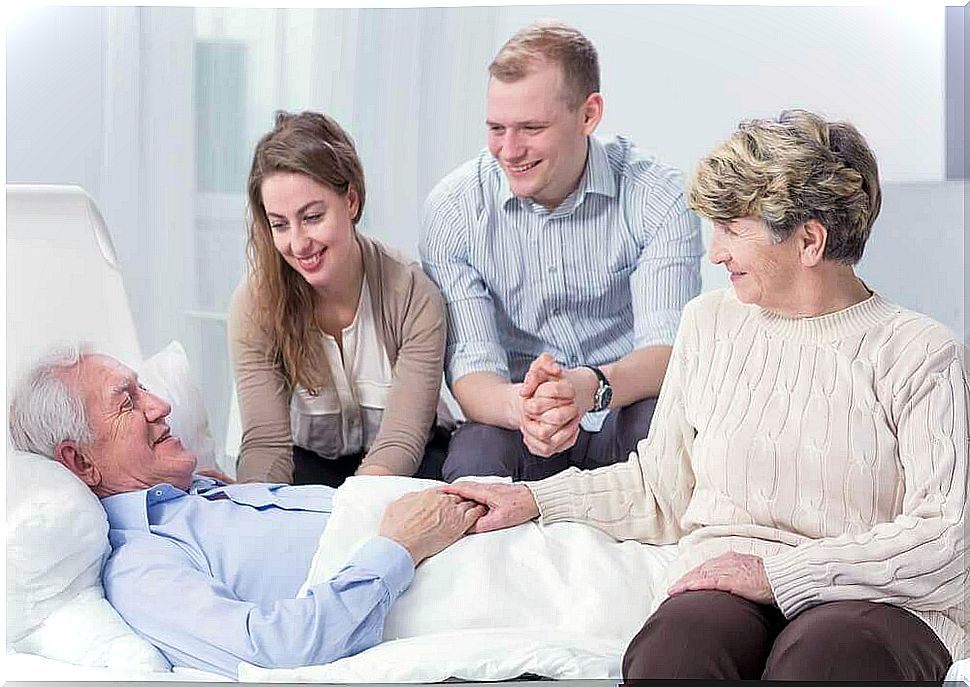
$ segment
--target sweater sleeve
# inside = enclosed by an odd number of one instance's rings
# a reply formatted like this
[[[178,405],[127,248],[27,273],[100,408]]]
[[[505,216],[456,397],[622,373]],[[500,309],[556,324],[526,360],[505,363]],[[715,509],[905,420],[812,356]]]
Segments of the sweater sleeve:
[[[290,394],[282,371],[273,357],[270,342],[258,329],[252,318],[252,302],[247,283],[243,281],[237,288],[232,297],[228,326],[229,347],[241,417],[242,439],[236,477],[241,481],[291,483],[293,474],[292,439],[289,411]]]
[[[441,384],[446,338],[446,327],[444,305],[438,290],[426,275],[416,265],[411,268],[413,280],[403,317],[403,331],[393,371],[393,378],[379,431],[362,462],[362,466],[379,465],[389,469],[393,474],[409,476],[416,472],[422,460],[437,406]]]
[[[865,532],[813,540],[763,560],[777,603],[787,618],[815,605],[836,600],[864,600],[894,604],[921,611],[948,609],[965,603],[970,576],[967,565],[968,457],[968,382],[964,347],[954,342],[932,351],[929,345],[918,352],[923,362],[895,393],[894,404],[899,410],[896,420],[898,456],[904,481],[900,514],[892,520],[880,523]]]
[[[685,533],[681,523],[695,485],[691,456],[696,430],[689,420],[685,404],[684,378],[689,373],[690,345],[694,329],[691,305],[687,304],[683,316],[647,438],[640,441],[635,452],[631,452],[628,461],[588,471],[571,468],[541,481],[525,483],[534,495],[543,524],[561,521],[585,522],[620,540],[634,539],[645,543],[660,544],[677,542]]]

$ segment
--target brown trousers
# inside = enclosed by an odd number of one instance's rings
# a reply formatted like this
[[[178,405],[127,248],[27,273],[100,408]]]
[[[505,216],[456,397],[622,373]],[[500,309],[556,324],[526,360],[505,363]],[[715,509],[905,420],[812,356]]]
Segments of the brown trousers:
[[[760,605],[723,591],[691,591],[666,599],[630,643],[623,660],[624,680],[659,678],[708,678],[742,680],[894,680],[942,681],[952,660],[946,648],[927,624],[908,612],[892,605],[859,601],[829,602],[809,609],[788,621],[775,606]]]

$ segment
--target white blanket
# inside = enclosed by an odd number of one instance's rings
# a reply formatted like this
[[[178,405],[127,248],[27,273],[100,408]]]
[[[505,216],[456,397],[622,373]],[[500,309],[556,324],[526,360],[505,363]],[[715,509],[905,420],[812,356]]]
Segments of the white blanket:
[[[470,680],[508,680],[526,672],[557,679],[619,679],[623,651],[652,611],[654,587],[662,583],[664,568],[674,556],[674,547],[658,547],[629,542],[620,543],[587,525],[564,523],[544,527],[531,523],[508,530],[469,536],[419,566],[411,586],[393,606],[385,624],[384,642],[362,653],[326,665],[287,669],[265,669],[243,663],[239,670],[240,680],[270,682],[436,682],[452,677]],[[404,493],[439,485],[435,482],[407,478],[353,477],[336,492],[333,513],[321,540],[302,592],[336,573],[364,541],[376,534],[385,506]]]

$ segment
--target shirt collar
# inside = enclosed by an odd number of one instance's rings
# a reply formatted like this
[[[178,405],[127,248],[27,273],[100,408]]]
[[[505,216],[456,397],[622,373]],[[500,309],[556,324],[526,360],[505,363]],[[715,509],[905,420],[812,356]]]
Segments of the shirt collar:
[[[584,201],[587,194],[594,193],[610,197],[616,197],[617,193],[616,183],[604,144],[595,136],[587,136],[588,152],[586,165],[578,186],[566,199],[574,198],[574,201],[562,209],[562,214],[569,214]],[[507,209],[510,201],[517,200],[521,203],[522,199],[517,198],[512,192],[506,174],[496,160],[500,177],[498,199],[502,207]]]
[[[589,150],[586,172],[584,176],[585,188],[583,196],[588,193],[595,193],[613,198],[617,197],[617,188],[615,176],[611,167],[605,145],[596,136],[588,136]]]
[[[138,529],[147,531],[149,526],[148,509],[159,503],[184,497],[190,494],[200,494],[210,489],[224,485],[221,481],[201,476],[195,476],[189,490],[185,491],[167,483],[158,484],[148,489],[138,490],[106,497],[101,500],[111,529]]]

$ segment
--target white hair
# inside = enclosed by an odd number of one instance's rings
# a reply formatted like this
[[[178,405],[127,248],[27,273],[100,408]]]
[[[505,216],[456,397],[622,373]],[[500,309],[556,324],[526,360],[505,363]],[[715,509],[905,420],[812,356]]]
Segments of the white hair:
[[[56,346],[44,354],[19,381],[13,392],[9,409],[8,424],[11,441],[18,450],[31,452],[54,458],[57,445],[64,440],[90,444],[93,437],[78,386],[69,382],[65,373],[77,369],[83,357],[90,354],[92,350],[88,344],[81,343]]]

